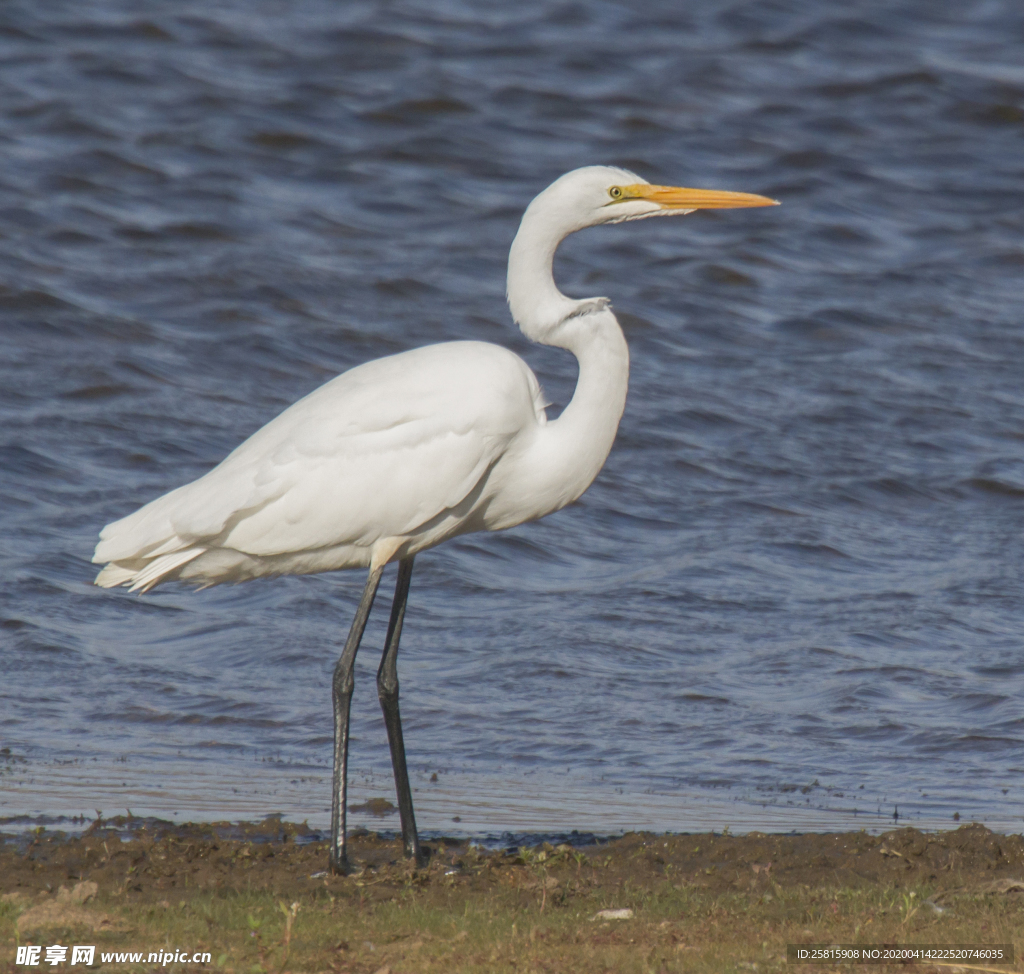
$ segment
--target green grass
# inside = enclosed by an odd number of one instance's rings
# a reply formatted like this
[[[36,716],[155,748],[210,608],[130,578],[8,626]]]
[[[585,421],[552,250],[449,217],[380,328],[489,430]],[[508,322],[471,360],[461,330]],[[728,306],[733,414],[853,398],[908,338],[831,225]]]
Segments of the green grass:
[[[379,899],[366,895],[375,888],[335,879],[289,902],[267,891],[200,892],[173,902],[133,904],[121,897],[102,897],[89,907],[120,919],[122,929],[95,933],[57,928],[24,943],[96,943],[99,950],[207,950],[214,967],[231,972],[323,971],[402,972],[558,972],[564,974],[695,972],[772,971],[786,968],[785,949],[789,942],[1021,943],[1024,913],[1013,896],[959,894],[937,913],[928,903],[934,888],[781,888],[774,884],[764,891],[709,894],[667,880],[647,886],[628,883],[614,889],[574,887],[570,877],[555,891],[524,890],[521,884],[495,882],[482,891],[441,879],[424,886],[413,879]],[[0,930],[11,947],[19,940],[14,926],[20,907],[6,903],[0,909]],[[593,921],[597,910],[626,907],[635,911],[633,920]],[[118,970],[153,969],[145,965],[118,965]]]
[[[356,859],[367,866],[355,877],[324,877],[326,846],[295,841],[303,827],[272,826],[273,842],[219,838],[212,825],[145,829],[128,842],[98,832],[75,838],[38,834],[26,848],[0,847],[0,893],[17,898],[0,902],[0,971],[29,971],[13,966],[17,943],[96,945],[99,952],[208,951],[213,969],[244,974],[310,971],[361,974],[523,974],[528,971],[567,974],[855,970],[851,967],[794,967],[785,961],[788,943],[1010,943],[1019,951],[1024,940],[1024,839],[968,825],[950,833],[925,834],[906,828],[876,838],[862,833],[792,836],[662,836],[632,834],[583,853],[565,846],[490,853],[439,840],[428,868],[418,870],[402,858],[398,842],[366,834],[356,842]],[[630,920],[594,920],[603,909],[631,909]],[[85,904],[71,904],[78,882],[99,892]],[[105,966],[109,971],[155,970],[157,965],[146,962]],[[950,970],[933,964],[898,970]],[[186,970],[189,965],[170,963],[160,970]],[[973,969],[998,969],[980,962]]]

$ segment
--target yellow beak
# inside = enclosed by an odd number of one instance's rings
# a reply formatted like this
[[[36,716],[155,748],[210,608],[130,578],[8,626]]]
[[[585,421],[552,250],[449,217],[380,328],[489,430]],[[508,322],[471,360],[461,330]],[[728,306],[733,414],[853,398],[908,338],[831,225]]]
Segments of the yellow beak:
[[[643,199],[653,202],[666,209],[684,209],[689,210],[719,208],[740,208],[779,205],[778,201],[756,194],[642,184],[634,184],[621,187],[623,194],[620,200]]]

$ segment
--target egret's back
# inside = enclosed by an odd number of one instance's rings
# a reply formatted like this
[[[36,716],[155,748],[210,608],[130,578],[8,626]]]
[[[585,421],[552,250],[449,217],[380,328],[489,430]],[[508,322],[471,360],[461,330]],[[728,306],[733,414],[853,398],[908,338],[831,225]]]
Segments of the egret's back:
[[[420,550],[462,530],[472,529],[473,502],[490,470],[518,438],[530,437],[545,421],[542,394],[534,374],[518,356],[498,346],[476,342],[458,342],[420,348],[358,366],[322,386],[261,428],[206,475],[165,495],[102,530],[93,561],[107,564],[95,580],[102,586],[128,585],[144,590],[170,578],[184,578],[206,585],[267,575],[328,570],[368,565],[374,544],[393,537]]]

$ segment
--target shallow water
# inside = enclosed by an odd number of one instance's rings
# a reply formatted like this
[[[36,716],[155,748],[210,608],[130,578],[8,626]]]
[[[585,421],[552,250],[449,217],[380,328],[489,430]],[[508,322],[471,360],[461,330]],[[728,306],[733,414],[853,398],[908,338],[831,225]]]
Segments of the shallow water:
[[[595,161],[627,166],[652,181],[766,193],[784,206],[595,229],[566,241],[557,270],[567,294],[611,296],[631,344],[631,393],[617,444],[599,480],[574,508],[501,535],[468,537],[418,557],[401,660],[402,706],[422,825],[471,831],[849,827],[864,817],[951,824],[954,813],[1018,832],[1021,820],[1024,587],[1024,153],[1024,9],[1010,3],[516,3],[203,3],[6,3],[0,14],[0,571],[1,735],[0,815],[115,811],[211,818],[275,812],[323,821],[331,734],[329,676],[363,581],[357,574],[285,579],[195,593],[171,586],[142,597],[94,589],[89,559],[99,527],[202,472],[288,404],[354,363],[433,341],[472,338],[504,343],[529,359],[556,405],[572,395],[571,356],[529,345],[511,325],[503,300],[504,262],[523,207],[560,172]],[[382,598],[358,666],[353,721],[354,799],[391,794],[385,738],[372,684],[388,601]]]

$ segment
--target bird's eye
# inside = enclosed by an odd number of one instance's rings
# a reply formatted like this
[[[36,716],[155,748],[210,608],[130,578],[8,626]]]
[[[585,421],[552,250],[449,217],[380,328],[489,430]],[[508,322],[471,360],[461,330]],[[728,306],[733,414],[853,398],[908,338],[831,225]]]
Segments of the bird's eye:
[[[622,198],[623,192],[621,188],[617,186],[613,186],[608,191],[611,198],[616,200]]]

